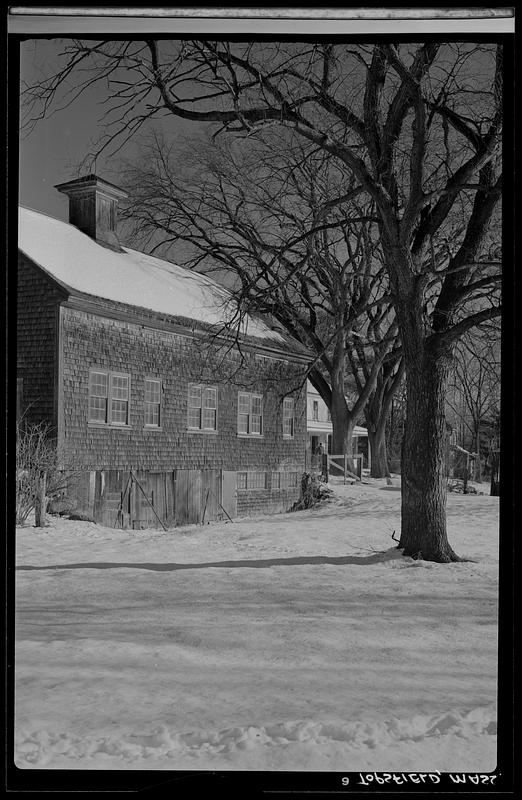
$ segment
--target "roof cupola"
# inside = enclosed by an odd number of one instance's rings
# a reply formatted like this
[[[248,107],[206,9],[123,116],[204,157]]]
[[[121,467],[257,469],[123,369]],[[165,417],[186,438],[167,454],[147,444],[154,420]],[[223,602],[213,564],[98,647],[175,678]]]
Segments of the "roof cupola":
[[[75,226],[100,244],[121,253],[121,248],[117,234],[118,212],[118,201],[129,197],[125,191],[93,174],[54,186],[58,191],[65,194],[69,197],[69,223]]]

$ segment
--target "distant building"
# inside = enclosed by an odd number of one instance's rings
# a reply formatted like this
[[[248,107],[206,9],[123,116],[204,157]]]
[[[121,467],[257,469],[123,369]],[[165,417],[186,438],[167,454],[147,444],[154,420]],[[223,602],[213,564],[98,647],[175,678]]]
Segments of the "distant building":
[[[55,187],[69,197],[70,224],[21,206],[19,213],[18,327],[17,334],[17,406],[28,422],[45,422],[52,426],[59,454],[80,472],[73,499],[78,509],[106,525],[132,527],[185,524],[289,508],[298,497],[306,450],[306,391],[301,388],[310,357],[305,349],[261,319],[245,317],[236,333],[231,321],[235,310],[227,291],[207,277],[121,245],[117,235],[118,200],[125,196],[120,188],[92,175]]]
[[[318,453],[319,444],[323,445],[325,453],[332,454],[332,422],[328,407],[309,380],[307,386],[307,463],[312,463],[311,458]],[[369,453],[367,428],[355,425],[353,440],[353,454],[363,453],[364,458],[363,462],[364,468],[369,467]]]

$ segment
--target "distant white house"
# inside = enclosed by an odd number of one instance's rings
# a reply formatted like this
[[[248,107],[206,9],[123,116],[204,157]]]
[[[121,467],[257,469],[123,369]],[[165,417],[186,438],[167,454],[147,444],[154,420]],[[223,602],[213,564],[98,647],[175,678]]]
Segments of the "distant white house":
[[[323,444],[324,452],[332,454],[332,424],[330,412],[326,404],[312,384],[308,380],[307,389],[307,460],[317,453],[319,444]],[[353,447],[354,454],[363,452],[363,467],[369,467],[370,452],[368,442],[368,433],[366,428],[357,425],[354,430]]]

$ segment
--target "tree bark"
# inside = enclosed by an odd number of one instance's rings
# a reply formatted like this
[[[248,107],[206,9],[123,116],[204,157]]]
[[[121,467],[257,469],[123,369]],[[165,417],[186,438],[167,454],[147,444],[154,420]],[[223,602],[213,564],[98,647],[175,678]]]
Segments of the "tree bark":
[[[370,475],[374,478],[378,478],[389,477],[390,474],[388,462],[385,432],[385,424],[381,424],[372,430],[368,426],[368,439],[371,452],[371,462]]]
[[[342,327],[337,335],[332,359],[331,380],[331,407],[330,411],[332,423],[332,453],[336,455],[352,455],[353,441],[353,432],[356,422],[356,417],[348,405],[345,394],[345,363],[346,359],[345,348],[345,333]]]
[[[402,454],[402,517],[401,536],[399,546],[407,556],[438,562],[448,562],[460,560],[448,543],[446,525],[446,485],[444,448],[445,444],[445,393],[450,360],[449,353],[439,352],[427,343],[423,348],[406,347],[407,395],[407,409]]]

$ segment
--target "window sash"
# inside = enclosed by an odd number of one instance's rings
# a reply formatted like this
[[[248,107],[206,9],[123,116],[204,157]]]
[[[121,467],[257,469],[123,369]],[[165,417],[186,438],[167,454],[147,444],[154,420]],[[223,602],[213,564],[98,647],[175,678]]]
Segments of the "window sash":
[[[159,427],[161,418],[161,381],[154,379],[145,379],[145,425],[152,427]]]
[[[252,490],[261,489],[262,490],[267,489],[267,472],[237,472],[237,489],[244,491],[254,489]]]
[[[189,427],[194,428],[201,429],[201,408],[193,407],[189,407],[188,412],[188,423]]]
[[[283,402],[283,435],[287,437],[294,437],[294,402],[293,398],[285,398]]]
[[[238,398],[238,413],[241,415],[249,415],[250,411],[250,394],[239,393]]]
[[[149,403],[147,402],[145,406],[145,425],[153,427],[159,427],[160,423],[160,403]]]
[[[99,397],[90,395],[89,400],[89,421],[107,423],[107,415],[108,405],[107,398]]]
[[[250,434],[256,434],[260,435],[262,432],[262,418],[260,414],[252,414],[250,420]]]
[[[129,375],[109,372],[109,382],[110,404],[109,410],[110,416],[110,424],[117,425],[127,425],[129,421],[129,392],[130,380]]]
[[[145,402],[156,404],[160,404],[161,390],[161,383],[159,380],[147,379],[145,381]]]
[[[296,472],[277,472],[272,474],[272,483],[271,485],[273,490],[285,490],[298,487],[299,485],[300,473]]]

